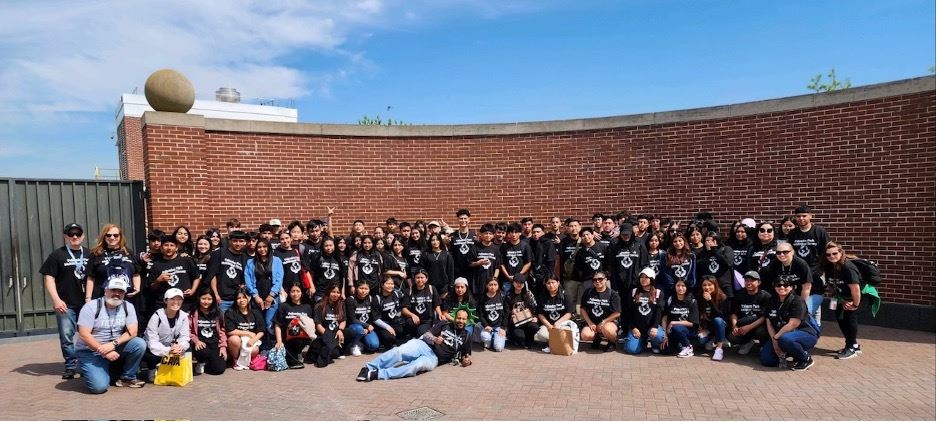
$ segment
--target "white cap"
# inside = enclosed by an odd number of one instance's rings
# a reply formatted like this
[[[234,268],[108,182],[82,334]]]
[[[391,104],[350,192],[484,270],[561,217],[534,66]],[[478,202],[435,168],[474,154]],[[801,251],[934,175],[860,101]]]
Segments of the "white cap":
[[[273,218],[275,219],[270,219],[268,224],[272,226],[282,226],[281,221],[278,219],[277,219]]]
[[[174,297],[184,297],[184,295],[183,291],[177,288],[169,288],[165,293],[163,298],[167,300]]]
[[[746,218],[742,220],[741,219],[741,224],[749,228],[753,228],[757,225],[756,224],[755,220],[751,218]]]
[[[454,280],[454,285],[458,285],[461,284],[467,287],[468,285],[468,280],[464,277],[459,277]]]
[[[640,275],[645,275],[652,280],[656,277],[656,274],[654,270],[650,267],[645,267],[640,273]]]
[[[105,287],[106,290],[114,289],[118,289],[125,292],[129,289],[129,284],[125,276],[112,276],[108,281]]]

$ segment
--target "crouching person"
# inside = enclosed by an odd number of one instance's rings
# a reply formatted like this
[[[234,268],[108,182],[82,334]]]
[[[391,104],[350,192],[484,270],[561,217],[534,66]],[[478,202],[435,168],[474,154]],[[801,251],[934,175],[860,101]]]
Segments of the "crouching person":
[[[816,326],[813,325],[805,302],[799,295],[791,294],[794,286],[786,281],[780,280],[774,283],[776,294],[771,300],[767,312],[767,328],[772,344],[765,344],[762,348],[760,356],[761,364],[765,366],[777,366],[789,356],[793,358],[793,363],[788,368],[796,371],[809,369],[814,362],[809,353],[818,341],[819,334]]]
[[[468,312],[464,310],[458,310],[454,322],[446,321],[438,323],[419,338],[412,339],[402,345],[383,353],[362,368],[356,379],[360,381],[386,380],[414,376],[420,373],[429,371],[440,365],[455,361],[465,367],[471,366],[470,353],[470,341],[466,326],[468,319]]]
[[[110,383],[110,364],[120,365],[120,376],[113,385],[120,387],[141,388],[145,384],[136,378],[140,362],[146,350],[145,341],[137,336],[138,325],[136,310],[132,304],[124,301],[129,282],[125,279],[116,277],[109,280],[105,288],[104,297],[87,302],[80,310],[77,324],[79,336],[75,346],[80,369],[85,379],[85,384],[91,393],[98,394],[106,392]]]
[[[166,307],[158,310],[151,316],[144,334],[148,349],[143,356],[148,365],[147,377],[149,382],[154,382],[157,368],[164,356],[171,355],[182,355],[188,351],[190,342],[190,332],[188,314],[181,310],[184,294],[179,288],[169,288],[164,295]]]

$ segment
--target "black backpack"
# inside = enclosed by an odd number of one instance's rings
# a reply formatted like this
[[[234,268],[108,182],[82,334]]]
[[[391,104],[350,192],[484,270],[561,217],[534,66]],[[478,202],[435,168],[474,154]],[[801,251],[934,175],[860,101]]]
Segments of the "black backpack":
[[[860,274],[862,283],[873,286],[877,286],[883,281],[877,264],[875,261],[857,258],[850,260],[855,266]]]

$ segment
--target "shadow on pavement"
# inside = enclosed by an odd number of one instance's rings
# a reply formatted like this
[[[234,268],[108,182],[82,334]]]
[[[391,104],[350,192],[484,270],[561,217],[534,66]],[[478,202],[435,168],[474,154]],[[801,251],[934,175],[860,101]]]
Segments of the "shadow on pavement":
[[[12,370],[11,372],[15,372],[20,374],[32,376],[60,376],[63,368],[61,362],[56,362],[54,363],[32,363],[21,366]]]

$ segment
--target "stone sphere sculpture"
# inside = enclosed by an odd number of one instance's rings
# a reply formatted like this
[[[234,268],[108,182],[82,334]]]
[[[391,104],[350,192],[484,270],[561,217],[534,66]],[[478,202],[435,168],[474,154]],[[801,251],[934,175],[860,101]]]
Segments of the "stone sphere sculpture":
[[[184,113],[190,110],[194,103],[195,96],[193,84],[183,75],[177,71],[170,69],[161,69],[150,75],[146,81],[144,91],[148,103],[156,111]]]

